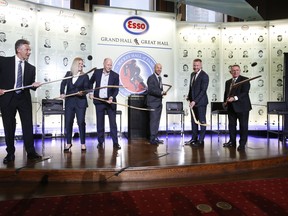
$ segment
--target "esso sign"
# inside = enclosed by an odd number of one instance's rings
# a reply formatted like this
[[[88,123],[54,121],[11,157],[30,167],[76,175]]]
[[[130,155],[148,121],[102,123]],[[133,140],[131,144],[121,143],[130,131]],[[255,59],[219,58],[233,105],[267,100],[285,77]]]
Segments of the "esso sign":
[[[148,31],[149,27],[149,26],[148,22],[144,19],[140,17],[134,16],[126,19],[123,24],[126,31],[132,34],[137,34],[135,35],[143,34]]]

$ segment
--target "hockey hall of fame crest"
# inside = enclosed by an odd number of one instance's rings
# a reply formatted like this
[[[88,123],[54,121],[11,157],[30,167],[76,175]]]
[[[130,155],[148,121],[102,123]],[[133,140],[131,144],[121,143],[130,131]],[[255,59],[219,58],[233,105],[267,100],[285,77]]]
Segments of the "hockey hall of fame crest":
[[[147,80],[150,75],[153,74],[156,61],[149,55],[143,52],[135,51],[131,51],[123,54],[116,59],[113,70],[119,74],[120,81],[120,85],[122,85],[125,87],[119,89],[120,93],[124,96],[128,96],[132,94],[144,94],[147,89]]]

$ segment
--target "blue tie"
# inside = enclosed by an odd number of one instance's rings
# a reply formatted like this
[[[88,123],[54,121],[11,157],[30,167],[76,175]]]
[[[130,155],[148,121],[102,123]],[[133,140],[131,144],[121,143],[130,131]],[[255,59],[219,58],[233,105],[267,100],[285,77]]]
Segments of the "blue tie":
[[[22,61],[19,61],[18,67],[17,80],[16,84],[16,88],[22,87],[22,66],[21,65]],[[17,90],[16,92],[18,95],[21,91],[22,90]]]

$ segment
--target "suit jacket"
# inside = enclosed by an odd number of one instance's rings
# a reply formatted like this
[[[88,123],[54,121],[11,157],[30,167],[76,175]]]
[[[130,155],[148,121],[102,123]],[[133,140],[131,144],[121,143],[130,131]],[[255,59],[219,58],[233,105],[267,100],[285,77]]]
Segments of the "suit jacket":
[[[5,90],[13,89],[15,84],[15,56],[10,56],[12,57],[0,57],[0,89],[7,89]],[[33,84],[35,81],[36,68],[32,65],[26,61],[23,63],[25,64],[24,68],[23,79],[23,86],[27,86]],[[0,97],[0,106],[8,106],[14,93],[15,92],[8,92],[1,96]],[[36,88],[27,88],[23,90],[24,95],[28,103],[31,103],[31,98],[30,89],[36,90]]]
[[[230,87],[232,82],[232,78],[228,80],[227,80],[225,84],[224,101],[225,102],[229,96],[237,96],[238,98],[238,100],[231,103],[228,103],[228,110],[232,108],[233,106],[234,111],[237,112],[244,112],[249,111],[252,109],[249,94],[250,86],[250,82],[246,82],[237,87],[232,89],[230,93],[230,95],[229,94]],[[236,82],[237,83],[249,78],[240,75],[237,79]]]
[[[206,106],[208,103],[208,99],[207,92],[209,81],[209,77],[207,73],[205,71],[201,70],[193,84],[194,77],[196,74],[195,72],[191,73],[190,80],[189,90],[188,97],[187,97],[190,102],[193,101],[195,101],[195,106],[197,107],[202,106]]]
[[[101,69],[96,69],[90,79],[90,87],[92,90],[94,82],[96,83],[95,87],[94,88],[100,87],[102,75],[103,73],[103,68],[99,68]],[[110,73],[108,83],[108,85],[112,85],[119,86],[119,74],[111,70]],[[106,88],[108,98],[112,96],[113,98],[113,102],[117,102],[116,98],[117,94],[118,96],[119,88]],[[96,89],[95,91],[94,89],[94,97],[100,98],[99,97],[99,93],[100,89]],[[97,104],[106,103],[98,100],[95,100],[92,102],[96,105]]]
[[[147,102],[146,100],[147,106],[156,108],[160,106],[162,103],[162,94],[163,88],[160,88],[159,82],[158,78],[154,72],[153,74],[148,77],[147,82],[148,89],[147,94]]]
[[[87,74],[86,74],[78,77],[77,81],[73,84],[72,81],[72,77],[71,79],[67,79],[62,81],[60,87],[60,94],[64,94],[65,88],[66,86],[66,95],[67,95],[79,92],[79,91],[88,90],[90,85],[89,82],[89,78]],[[69,106],[71,107],[78,106],[79,108],[83,108],[88,107],[88,104],[86,95],[81,96],[69,97],[65,98],[65,106]],[[68,71],[65,76],[66,77],[72,76],[72,72]]]

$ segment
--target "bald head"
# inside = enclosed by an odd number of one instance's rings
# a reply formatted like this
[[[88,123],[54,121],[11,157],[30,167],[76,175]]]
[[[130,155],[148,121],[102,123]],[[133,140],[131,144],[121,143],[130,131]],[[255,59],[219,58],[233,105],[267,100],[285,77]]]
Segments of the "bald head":
[[[156,63],[154,67],[154,70],[157,75],[160,75],[162,71],[162,65],[160,63]]]
[[[105,58],[103,64],[104,69],[108,74],[111,70],[112,68],[112,59],[110,58]]]

